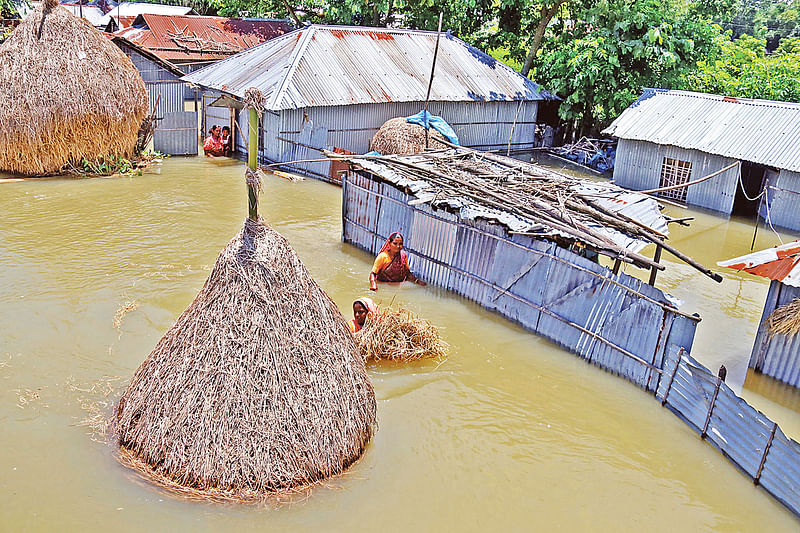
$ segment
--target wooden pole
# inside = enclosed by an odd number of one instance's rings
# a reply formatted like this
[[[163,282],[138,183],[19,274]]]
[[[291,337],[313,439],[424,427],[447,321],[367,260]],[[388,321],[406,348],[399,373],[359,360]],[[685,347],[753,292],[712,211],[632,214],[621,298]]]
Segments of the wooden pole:
[[[657,272],[658,271],[654,268],[651,269],[650,277],[648,283],[652,286],[654,286],[656,280]],[[656,245],[656,249],[654,255],[654,261],[658,263],[661,258],[662,248],[660,245]]]
[[[429,148],[429,126],[427,118],[428,114],[429,97],[431,92],[435,69],[438,52],[442,21],[443,13],[440,12],[438,23],[437,35],[429,82],[427,90],[424,109],[425,125],[425,149]]]
[[[256,171],[257,163],[258,139],[258,115],[256,109],[249,109],[249,119],[248,166],[251,171]],[[254,221],[258,221],[258,194],[256,188],[252,185],[248,183],[248,190],[249,218]]]

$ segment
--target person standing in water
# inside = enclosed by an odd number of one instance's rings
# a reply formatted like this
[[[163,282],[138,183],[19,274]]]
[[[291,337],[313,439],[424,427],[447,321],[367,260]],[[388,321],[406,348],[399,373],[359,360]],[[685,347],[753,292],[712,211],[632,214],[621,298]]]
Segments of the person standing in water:
[[[365,324],[369,313],[373,313],[377,311],[377,306],[371,298],[366,297],[357,299],[353,303],[353,310],[354,318],[349,324],[352,332],[355,333],[361,330]]]
[[[384,244],[375,260],[370,276],[370,290],[377,291],[377,282],[402,282],[408,280],[424,287],[427,283],[415,277],[411,272],[409,266],[408,254],[403,250],[403,235],[398,232],[394,232],[389,237]]]

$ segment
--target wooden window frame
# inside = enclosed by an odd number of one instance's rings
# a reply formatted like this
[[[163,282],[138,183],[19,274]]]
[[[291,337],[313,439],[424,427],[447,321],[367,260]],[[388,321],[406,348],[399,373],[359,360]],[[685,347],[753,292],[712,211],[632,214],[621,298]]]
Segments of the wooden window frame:
[[[667,187],[686,183],[691,179],[692,162],[668,157],[663,157],[659,187]],[[668,199],[674,200],[686,204],[687,188],[683,187],[666,191],[659,192],[658,196]]]

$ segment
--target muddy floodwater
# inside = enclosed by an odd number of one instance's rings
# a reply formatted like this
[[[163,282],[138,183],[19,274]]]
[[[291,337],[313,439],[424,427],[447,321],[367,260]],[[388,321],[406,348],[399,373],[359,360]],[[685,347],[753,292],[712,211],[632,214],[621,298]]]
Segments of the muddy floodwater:
[[[379,430],[362,459],[346,474],[289,503],[258,506],[183,501],[145,483],[115,462],[113,449],[91,425],[108,414],[131,375],[202,286],[219,251],[239,230],[247,211],[242,165],[234,161],[172,158],[152,172],[135,178],[23,181],[0,185],[0,531],[633,531],[798,531],[800,522],[648,394],[463,299],[433,287],[381,288],[377,301],[405,305],[443,328],[443,336],[453,349],[447,362],[369,366],[378,401]],[[656,283],[684,301],[683,309],[701,314],[693,355],[711,367],[728,366],[728,383],[797,439],[800,434],[797,393],[760,376],[746,376],[746,364],[768,285],[761,279],[729,272],[719,285],[687,266],[671,263]],[[340,189],[311,179],[295,184],[273,176],[266,182],[261,205],[267,221],[288,238],[314,277],[349,317],[352,300],[367,293],[371,256],[341,242]],[[690,229],[672,226],[673,242],[706,265],[749,251],[753,224],[670,207],[674,216],[696,216]],[[761,228],[757,247],[776,245],[778,236]]]

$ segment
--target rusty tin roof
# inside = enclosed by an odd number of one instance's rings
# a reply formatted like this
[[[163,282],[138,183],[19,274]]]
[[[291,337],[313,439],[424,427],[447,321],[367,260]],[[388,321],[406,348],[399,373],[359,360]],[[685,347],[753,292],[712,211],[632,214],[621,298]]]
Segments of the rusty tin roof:
[[[773,280],[781,281],[782,283],[796,287],[800,287],[800,241],[794,241],[779,246],[759,251],[739,257],[717,263],[718,266],[726,267],[746,272]]]

